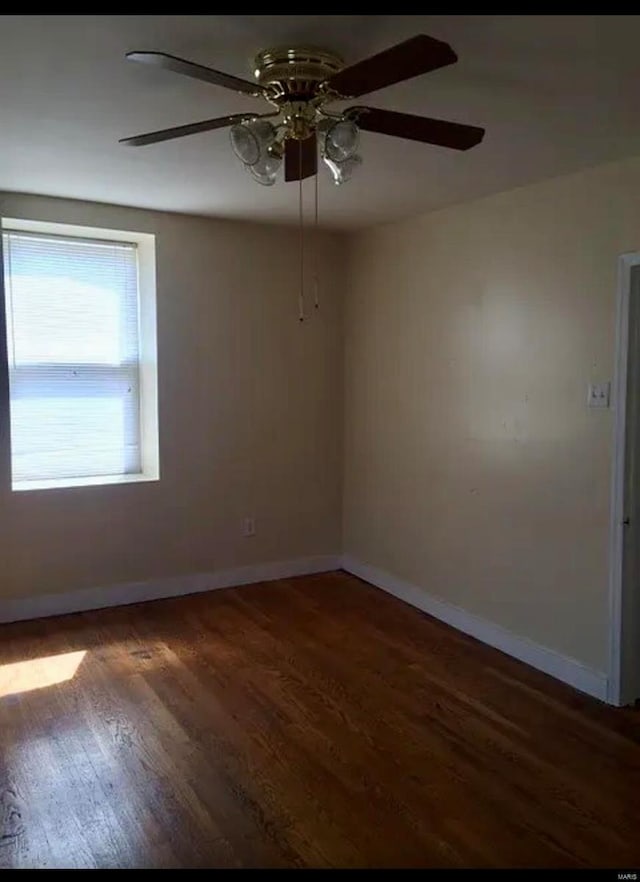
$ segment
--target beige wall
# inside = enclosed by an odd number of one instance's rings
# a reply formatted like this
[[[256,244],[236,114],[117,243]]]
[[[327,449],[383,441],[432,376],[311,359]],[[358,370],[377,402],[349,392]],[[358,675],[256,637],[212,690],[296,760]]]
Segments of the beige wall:
[[[344,550],[360,560],[420,586],[426,592],[605,672],[608,659],[608,532],[612,412],[586,409],[587,382],[612,378],[617,256],[640,248],[640,159],[612,164],[358,234],[352,241],[346,329]]]
[[[321,237],[321,311],[301,326],[297,318],[298,267],[296,230],[194,218],[83,203],[4,194],[0,207],[2,215],[156,233],[161,481],[157,483],[12,493],[5,455],[0,476],[0,597],[71,591],[75,589],[317,555],[340,553],[342,397],[341,281],[344,260],[342,242],[329,234]],[[241,537],[241,519],[248,514],[256,516],[257,536],[248,539]]]
[[[616,261],[621,252],[640,250],[640,161],[630,159],[352,236],[348,242],[326,234],[321,239],[322,309],[302,327],[297,320],[297,236],[292,230],[9,194],[2,196],[2,215],[153,232],[157,236],[160,439],[162,479],[159,483],[11,493],[6,457],[0,456],[0,597],[33,595],[339,552],[342,516],[344,552],[418,585],[425,591],[603,671],[607,669],[609,485],[612,413],[585,408],[587,382],[612,378]],[[347,266],[345,378],[343,395],[342,281]],[[256,516],[258,532],[251,540],[239,535],[245,514]],[[345,418],[344,459],[342,453],[343,397]]]

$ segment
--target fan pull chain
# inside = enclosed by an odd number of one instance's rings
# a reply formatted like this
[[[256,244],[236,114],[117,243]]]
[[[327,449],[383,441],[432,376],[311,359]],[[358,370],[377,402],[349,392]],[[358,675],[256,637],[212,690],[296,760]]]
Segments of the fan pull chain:
[[[319,230],[318,226],[319,216],[318,183],[319,176],[317,172],[314,179],[315,185],[315,207],[314,230],[314,270],[314,308],[319,309]]]
[[[304,234],[303,211],[302,163],[302,141],[298,141],[299,147],[299,231],[300,257],[300,280],[299,303],[299,319],[302,323],[305,319],[304,302]]]

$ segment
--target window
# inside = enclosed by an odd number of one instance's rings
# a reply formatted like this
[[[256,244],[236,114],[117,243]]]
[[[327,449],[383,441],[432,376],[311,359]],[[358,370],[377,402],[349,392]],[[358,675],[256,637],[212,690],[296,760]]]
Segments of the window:
[[[2,239],[10,396],[12,485],[14,490],[158,479],[155,331],[154,236],[3,219]]]

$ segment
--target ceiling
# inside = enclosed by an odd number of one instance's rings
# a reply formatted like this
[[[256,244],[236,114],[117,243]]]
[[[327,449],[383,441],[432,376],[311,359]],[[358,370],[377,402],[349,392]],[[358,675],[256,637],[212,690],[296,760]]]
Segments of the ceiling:
[[[277,44],[309,43],[334,49],[350,63],[415,34],[426,33],[449,42],[461,58],[457,64],[359,99],[363,103],[483,126],[488,130],[483,144],[464,154],[370,133],[362,133],[363,166],[354,180],[337,189],[323,173],[320,180],[320,219],[324,227],[354,229],[419,213],[640,152],[640,110],[638,105],[640,16],[259,16],[3,15],[0,32],[0,189],[92,200],[166,210],[262,221],[294,222],[298,215],[297,185],[282,182],[269,189],[256,184],[233,157],[225,130],[139,148],[117,145],[121,137],[235,112],[263,109],[263,102],[168,72],[124,61],[124,52],[135,49],[163,51],[249,78],[252,58],[258,49]]]

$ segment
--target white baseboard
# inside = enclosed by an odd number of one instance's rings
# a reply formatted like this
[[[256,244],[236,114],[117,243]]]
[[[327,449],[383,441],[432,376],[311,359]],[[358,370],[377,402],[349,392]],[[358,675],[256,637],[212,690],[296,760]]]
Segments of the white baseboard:
[[[212,572],[171,577],[140,582],[122,583],[107,587],[97,587],[60,594],[31,596],[23,598],[0,599],[0,623],[40,618],[180,596],[230,587],[331,571],[341,568],[341,557],[337,555],[327,555],[245,566]]]
[[[599,699],[607,701],[607,676],[555,651],[518,636],[495,624],[429,595],[417,586],[347,555],[325,555],[314,557],[238,567],[225,570],[91,588],[60,594],[0,599],[0,623],[6,623],[111,607],[179,596],[248,584],[332,571],[340,568],[380,588],[459,630]]]
[[[603,701],[607,700],[608,677],[602,672],[594,670],[571,658],[512,633],[500,626],[468,612],[461,608],[432,597],[416,585],[405,581],[377,568],[361,562],[348,555],[343,555],[342,569],[380,588],[455,628],[529,665]]]

